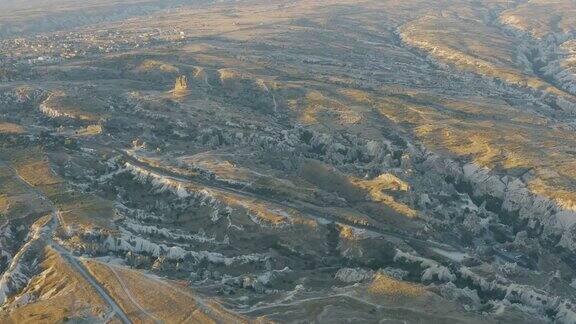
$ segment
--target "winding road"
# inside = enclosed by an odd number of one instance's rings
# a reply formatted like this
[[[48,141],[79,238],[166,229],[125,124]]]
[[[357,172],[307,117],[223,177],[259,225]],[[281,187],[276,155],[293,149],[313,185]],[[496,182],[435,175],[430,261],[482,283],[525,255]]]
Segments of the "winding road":
[[[35,242],[40,240],[44,241],[46,245],[50,246],[93,287],[100,297],[105,301],[120,320],[125,324],[132,323],[128,317],[122,309],[100,284],[78,260],[72,253],[53,240],[53,236],[60,225],[64,225],[59,212],[52,202],[43,195],[40,189],[31,184],[27,181],[11,166],[7,165],[13,172],[16,176],[29,190],[37,195],[39,199],[46,201],[50,204],[52,211],[52,219],[40,228],[34,231],[32,236],[22,247],[16,257],[12,260],[11,267],[17,267],[21,259],[21,255],[27,252],[29,247]],[[0,163],[4,164],[1,160]]]
[[[132,323],[131,321],[121,308],[115,301],[107,292],[105,288],[100,285],[97,281],[81,263],[77,259],[74,255],[55,242],[51,240],[50,244],[79,274],[94,288],[100,297],[109,305],[112,310],[118,317],[123,323],[128,324]]]

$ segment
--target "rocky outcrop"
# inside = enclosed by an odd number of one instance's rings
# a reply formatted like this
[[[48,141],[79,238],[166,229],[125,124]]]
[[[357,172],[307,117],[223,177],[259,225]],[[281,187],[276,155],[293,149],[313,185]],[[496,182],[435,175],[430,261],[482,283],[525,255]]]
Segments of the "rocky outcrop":
[[[188,90],[188,80],[186,76],[182,75],[182,76],[177,77],[174,88],[174,93],[177,94],[183,94],[187,92]]]
[[[374,275],[374,271],[358,268],[342,268],[335,273],[335,278],[345,283],[353,283],[366,281],[371,279]]]
[[[563,238],[557,244],[576,252],[576,241],[572,234],[575,224],[576,213],[573,209],[562,205],[550,198],[533,193],[526,184],[529,178],[524,179],[507,176],[497,175],[487,168],[470,163],[461,166],[455,162],[443,159],[434,154],[430,154],[424,164],[433,170],[450,177],[457,182],[469,184],[469,194],[478,201],[484,201],[488,209],[500,215],[517,215],[515,222],[523,220],[527,221],[527,226],[533,229],[538,229],[543,239],[549,236],[559,235]],[[528,173],[525,177],[529,177]]]
[[[54,231],[55,223],[51,217],[47,216],[37,221],[33,226],[27,241],[13,258],[9,266],[0,278],[0,304],[4,304],[14,293],[26,286],[33,276],[37,274],[40,270],[39,265],[39,261],[42,257],[46,241]]]

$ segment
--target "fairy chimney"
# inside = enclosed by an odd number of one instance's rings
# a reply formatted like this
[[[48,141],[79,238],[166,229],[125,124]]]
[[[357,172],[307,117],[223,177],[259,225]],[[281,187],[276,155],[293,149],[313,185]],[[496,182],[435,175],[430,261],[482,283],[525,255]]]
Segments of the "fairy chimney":
[[[177,78],[175,83],[174,92],[179,93],[186,92],[188,89],[188,84],[187,77],[183,75],[178,77]]]

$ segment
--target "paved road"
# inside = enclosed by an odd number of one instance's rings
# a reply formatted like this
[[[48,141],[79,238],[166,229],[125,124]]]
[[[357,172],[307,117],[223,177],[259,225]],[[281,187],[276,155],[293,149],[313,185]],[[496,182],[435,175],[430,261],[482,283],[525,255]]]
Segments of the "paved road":
[[[29,246],[35,241],[40,240],[44,240],[46,244],[51,246],[78,272],[97,292],[124,324],[132,323],[128,317],[107,292],[79,261],[78,261],[74,255],[54,241],[52,238],[59,224],[63,225],[59,212],[51,202],[44,197],[40,190],[22,178],[16,170],[8,166],[12,169],[15,175],[33,192],[41,199],[47,200],[52,206],[52,217],[51,221],[35,232],[30,240],[25,243],[13,260],[12,264],[14,266],[18,264],[20,260],[20,256],[27,251]]]
[[[89,283],[110,307],[123,323],[128,324],[132,323],[128,317],[121,308],[115,301],[107,292],[96,280],[88,271],[77,259],[74,255],[55,242],[52,241],[50,244],[78,273]]]

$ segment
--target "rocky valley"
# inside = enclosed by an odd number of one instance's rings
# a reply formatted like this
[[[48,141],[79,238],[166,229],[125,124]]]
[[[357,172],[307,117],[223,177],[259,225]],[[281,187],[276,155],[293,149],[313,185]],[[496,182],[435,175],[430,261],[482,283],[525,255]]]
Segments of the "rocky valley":
[[[576,323],[576,3],[572,0],[448,0],[444,1],[346,0],[235,1],[153,0],[108,1],[40,0],[25,2],[0,0],[0,65],[0,323],[238,323]]]

